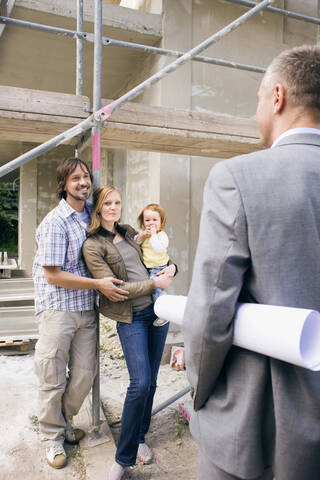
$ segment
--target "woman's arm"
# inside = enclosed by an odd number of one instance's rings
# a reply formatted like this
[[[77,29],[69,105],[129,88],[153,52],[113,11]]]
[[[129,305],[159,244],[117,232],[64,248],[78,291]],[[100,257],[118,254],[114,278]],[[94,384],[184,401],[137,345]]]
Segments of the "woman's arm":
[[[88,268],[94,278],[99,279],[107,277],[117,278],[104,257],[105,253],[99,244],[89,239],[83,244],[83,254]],[[134,282],[125,282],[120,285],[122,289],[128,292],[127,299],[133,299],[145,295],[152,294],[155,292],[155,288],[160,288],[165,289],[169,287],[172,282],[172,278],[168,275],[164,275],[158,278],[157,278]],[[111,298],[107,297],[108,298],[113,301]]]

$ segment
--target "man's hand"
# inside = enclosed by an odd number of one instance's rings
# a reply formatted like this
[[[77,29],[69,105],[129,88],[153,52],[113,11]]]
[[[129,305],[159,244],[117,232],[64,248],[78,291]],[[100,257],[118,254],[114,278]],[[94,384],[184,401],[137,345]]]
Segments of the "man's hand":
[[[172,284],[173,280],[173,276],[168,274],[161,274],[163,275],[153,278],[154,283],[156,288],[166,289]]]
[[[166,267],[159,272],[158,271],[157,276],[166,275],[168,275],[170,277],[174,277],[174,276],[176,272],[176,266],[174,264],[170,264],[170,265]]]
[[[116,302],[127,300],[129,292],[118,287],[115,285],[120,285],[124,282],[122,280],[112,277],[107,277],[98,280],[98,290],[111,301]]]

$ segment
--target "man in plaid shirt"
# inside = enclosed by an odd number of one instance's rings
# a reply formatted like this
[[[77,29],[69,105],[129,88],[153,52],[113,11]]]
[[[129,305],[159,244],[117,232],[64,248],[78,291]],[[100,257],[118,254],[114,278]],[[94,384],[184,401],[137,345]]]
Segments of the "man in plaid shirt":
[[[111,277],[93,280],[86,266],[82,254],[82,247],[90,221],[92,206],[87,200],[92,189],[92,179],[87,164],[78,158],[70,158],[61,162],[57,170],[59,204],[46,216],[37,229],[36,238],[38,246],[34,261],[33,274],[35,289],[35,309],[39,325],[40,337],[36,345],[35,360],[35,368],[39,381],[39,419],[41,439],[45,442],[47,460],[50,466],[58,468],[65,466],[67,460],[63,445],[64,439],[75,445],[84,435],[84,431],[71,427],[70,418],[77,414],[85,397],[90,391],[96,371],[96,327],[94,307],[96,289],[113,301],[124,301],[128,292],[117,286],[123,282]]]

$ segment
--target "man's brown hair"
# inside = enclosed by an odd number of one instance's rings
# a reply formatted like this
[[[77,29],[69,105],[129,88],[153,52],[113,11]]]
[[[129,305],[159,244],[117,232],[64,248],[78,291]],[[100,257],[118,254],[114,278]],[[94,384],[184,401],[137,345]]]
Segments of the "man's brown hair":
[[[92,175],[88,166],[84,161],[79,158],[75,157],[71,157],[61,161],[57,169],[57,195],[59,199],[66,198],[65,186],[67,178],[77,167],[79,164],[82,171],[88,172],[92,183]]]

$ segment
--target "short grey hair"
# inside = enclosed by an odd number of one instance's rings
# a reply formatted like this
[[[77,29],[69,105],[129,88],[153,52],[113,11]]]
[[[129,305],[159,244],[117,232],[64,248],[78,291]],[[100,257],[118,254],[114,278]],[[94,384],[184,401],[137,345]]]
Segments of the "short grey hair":
[[[264,83],[267,88],[272,88],[277,82],[282,83],[288,92],[291,104],[311,113],[320,121],[320,46],[314,45],[304,45],[284,51],[273,60],[269,66],[265,74]]]

